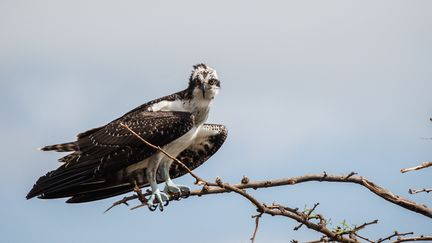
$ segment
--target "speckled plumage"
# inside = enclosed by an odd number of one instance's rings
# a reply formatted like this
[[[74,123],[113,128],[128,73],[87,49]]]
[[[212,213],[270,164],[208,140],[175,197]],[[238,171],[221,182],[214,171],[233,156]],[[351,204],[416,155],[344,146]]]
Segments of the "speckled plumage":
[[[227,131],[223,125],[204,124],[207,118],[210,105],[220,86],[216,72],[212,69],[203,64],[195,65],[187,89],[149,102],[138,107],[106,125],[86,131],[77,135],[77,140],[73,142],[47,146],[40,149],[44,151],[73,152],[59,159],[63,164],[57,169],[39,178],[32,190],[28,193],[27,198],[38,196],[42,198],[50,198],[71,197],[68,201],[73,203],[97,200],[121,194],[132,190],[136,181],[140,187],[149,186],[149,168],[156,163],[168,163],[169,169],[169,177],[174,178],[184,175],[186,171],[182,168],[164,159],[155,162],[159,152],[143,143],[127,130],[119,124],[124,123],[150,143],[168,149],[191,169],[194,169],[202,164],[218,150],[226,139]],[[158,164],[156,164],[154,179],[158,182],[166,181]],[[209,79],[213,80],[210,85]]]

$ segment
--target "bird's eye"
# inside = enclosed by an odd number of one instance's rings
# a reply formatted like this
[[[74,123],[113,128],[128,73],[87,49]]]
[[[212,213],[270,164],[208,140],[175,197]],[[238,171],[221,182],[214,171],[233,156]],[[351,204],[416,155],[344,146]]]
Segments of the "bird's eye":
[[[217,83],[217,80],[215,79],[211,79],[208,81],[209,85],[213,85]]]

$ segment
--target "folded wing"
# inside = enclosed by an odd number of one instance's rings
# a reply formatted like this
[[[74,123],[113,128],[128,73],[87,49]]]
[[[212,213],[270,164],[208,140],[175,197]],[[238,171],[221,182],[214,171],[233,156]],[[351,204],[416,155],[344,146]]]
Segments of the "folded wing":
[[[94,189],[117,180],[117,172],[132,164],[137,163],[154,154],[156,150],[146,145],[120,124],[122,123],[127,125],[138,134],[151,143],[157,146],[163,146],[180,137],[192,128],[194,124],[193,116],[189,113],[183,112],[137,112],[126,115],[102,127],[88,131],[79,135],[77,141],[69,143],[44,147],[42,150],[50,150],[63,151],[62,146],[70,148],[74,152],[60,159],[64,164],[57,169],[48,173],[44,176],[41,176],[27,196],[28,199],[37,196],[41,198],[53,198],[73,196],[87,190],[89,186]]]

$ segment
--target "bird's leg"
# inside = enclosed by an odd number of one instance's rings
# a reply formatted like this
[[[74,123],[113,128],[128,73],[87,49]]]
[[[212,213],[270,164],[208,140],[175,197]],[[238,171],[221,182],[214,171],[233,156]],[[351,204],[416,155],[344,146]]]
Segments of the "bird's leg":
[[[169,202],[169,196],[165,193],[160,191],[157,185],[156,178],[156,174],[158,166],[157,167],[158,162],[153,164],[155,165],[147,167],[146,174],[148,182],[149,181],[151,188],[152,193],[148,199],[147,198],[147,203],[146,203],[150,210],[154,211],[158,206],[161,211],[163,211],[164,206],[166,206],[165,202]]]
[[[181,197],[188,197],[190,193],[190,189],[188,186],[180,185],[176,185],[171,179],[169,175],[169,169],[172,162],[173,161],[163,161],[161,165],[161,172],[162,178],[165,182],[166,186],[165,185],[164,192],[166,193],[174,196],[178,198]]]

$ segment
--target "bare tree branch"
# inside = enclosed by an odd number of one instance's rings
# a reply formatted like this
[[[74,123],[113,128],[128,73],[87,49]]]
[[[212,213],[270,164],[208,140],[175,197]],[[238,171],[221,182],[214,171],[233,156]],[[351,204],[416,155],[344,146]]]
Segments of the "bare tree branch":
[[[301,183],[314,181],[319,182],[333,182],[352,183],[364,186],[365,187],[375,194],[386,200],[411,211],[421,214],[432,219],[432,209],[427,207],[428,206],[418,204],[413,201],[404,198],[400,196],[396,195],[365,178],[360,176],[352,176],[347,178],[347,176],[340,176],[324,174],[310,174],[301,176],[281,179],[260,181],[251,181],[246,184],[234,184],[233,186],[238,189],[246,189],[251,188],[255,189],[272,187],[293,185]],[[233,191],[226,188],[220,187],[211,183],[206,182],[206,186],[199,190],[192,190],[190,196],[200,196],[212,194],[226,193]],[[123,204],[126,202],[137,198],[137,196],[133,195],[117,202],[112,206]],[[200,181],[206,181],[200,178]]]
[[[423,169],[428,167],[432,166],[432,162],[423,162],[423,163],[417,166],[412,167],[403,169],[400,170],[401,173],[405,173],[411,171]]]
[[[355,236],[361,239],[370,243],[375,243],[375,241],[373,241],[368,238],[364,237],[360,235],[356,232],[357,233],[354,233]]]
[[[259,214],[252,216],[252,218],[255,218],[255,228],[252,236],[250,240],[251,240],[251,243],[254,243],[255,241],[256,236],[258,229],[259,225],[259,221],[263,213],[259,213]]]
[[[357,226],[352,230],[350,231],[355,232],[356,232],[361,230],[368,226],[373,224],[377,224],[378,222],[378,220],[373,220],[373,221],[365,223],[359,226]]]
[[[406,242],[423,241],[432,241],[432,237],[430,236],[421,236],[419,237],[404,238],[400,238],[395,241],[391,242],[394,243]]]
[[[235,184],[234,186],[240,189],[254,188],[253,189],[293,185],[301,183],[314,181],[321,182],[339,182],[352,183],[364,186],[377,195],[388,201],[414,212],[422,214],[432,219],[432,209],[427,207],[428,206],[418,204],[412,201],[396,195],[365,178],[360,176],[350,176],[352,177],[342,176],[330,175],[326,174],[312,174],[289,178],[260,181],[253,181],[246,184]],[[225,189],[212,187],[205,190],[198,190],[190,192],[192,196],[198,195],[199,196],[203,195],[229,192]]]
[[[423,162],[423,163],[417,166],[404,169],[401,169],[400,171],[401,173],[405,173],[410,171],[419,170],[432,166],[432,162]],[[411,194],[415,194],[419,193],[424,192],[428,193],[432,191],[432,188],[424,188],[422,189],[409,189],[408,193],[409,192]]]
[[[331,230],[326,227],[327,222],[323,216],[318,213],[316,217],[319,221],[317,224],[309,220],[309,215],[305,213],[300,212],[296,209],[292,209],[278,204],[273,204],[273,205],[265,207],[264,213],[274,216],[284,216],[295,220],[300,223],[305,225],[306,227],[315,231],[320,232],[326,236],[327,240],[348,243],[360,242],[355,239],[348,238]]]
[[[432,188],[425,188],[421,189],[409,189],[409,193],[411,194],[422,193],[420,192],[425,192],[427,193],[432,192]]]
[[[404,233],[400,233],[396,231],[391,235],[390,235],[387,237],[380,239],[377,240],[376,243],[380,243],[385,241],[390,240],[395,237],[399,237],[409,235],[415,234],[412,232]]]

